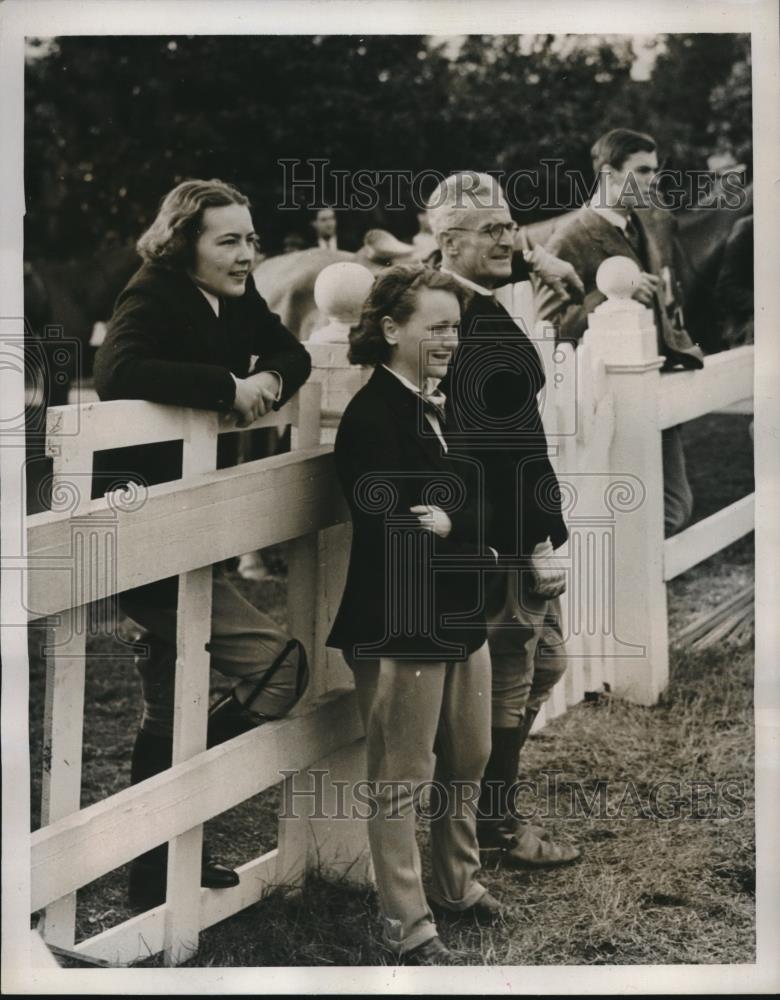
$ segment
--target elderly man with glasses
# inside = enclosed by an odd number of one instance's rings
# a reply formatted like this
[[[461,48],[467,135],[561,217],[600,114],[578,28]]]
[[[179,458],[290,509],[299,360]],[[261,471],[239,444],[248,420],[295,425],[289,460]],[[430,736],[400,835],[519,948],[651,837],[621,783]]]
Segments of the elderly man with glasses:
[[[485,605],[492,670],[492,750],[482,783],[479,807],[478,835],[482,851],[495,853],[507,867],[541,868],[569,863],[579,857],[579,849],[547,839],[542,828],[520,822],[513,808],[512,791],[517,781],[520,752],[540,708],[566,669],[558,599],[565,587],[565,575],[552,559],[553,551],[567,540],[557,479],[548,458],[547,444],[537,401],[545,379],[540,357],[530,338],[493,295],[498,286],[529,277],[529,269],[538,267],[542,280],[580,285],[574,269],[539,251],[517,252],[517,230],[499,184],[487,174],[454,174],[441,183],[428,200],[428,216],[442,255],[441,268],[457,280],[464,295],[460,344],[442,386],[447,399],[446,433],[450,450],[468,454],[479,468],[485,499],[485,541],[498,552],[496,569],[485,572]]]

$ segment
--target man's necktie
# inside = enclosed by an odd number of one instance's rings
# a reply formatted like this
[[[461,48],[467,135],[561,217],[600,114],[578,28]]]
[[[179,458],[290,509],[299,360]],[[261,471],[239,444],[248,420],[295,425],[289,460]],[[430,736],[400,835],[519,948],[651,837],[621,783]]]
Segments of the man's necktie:
[[[629,212],[626,226],[624,232],[626,239],[633,250],[643,269],[647,270],[647,263],[645,257],[643,242],[641,234],[633,212]]]

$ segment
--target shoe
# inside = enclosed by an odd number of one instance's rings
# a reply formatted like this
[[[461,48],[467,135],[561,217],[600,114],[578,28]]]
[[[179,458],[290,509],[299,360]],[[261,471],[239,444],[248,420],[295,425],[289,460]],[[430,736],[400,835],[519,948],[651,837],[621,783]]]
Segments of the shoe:
[[[479,847],[481,852],[489,852],[499,850],[506,850],[512,847],[516,839],[529,832],[535,837],[541,840],[549,840],[549,834],[544,827],[538,825],[526,823],[511,816],[507,816],[499,822],[493,821],[485,821],[478,823],[477,832]]]
[[[528,829],[517,835],[513,835],[502,852],[500,862],[502,867],[514,868],[537,869],[557,867],[573,863],[581,857],[580,849],[570,845],[540,838]]]
[[[490,892],[486,891],[473,905],[461,910],[452,910],[433,902],[429,903],[436,920],[451,923],[466,921],[471,921],[481,926],[491,926],[502,920],[504,916],[504,907]]]
[[[156,849],[149,855],[154,855],[153,860],[147,860],[147,855],[134,859],[130,866],[128,884],[128,898],[132,908],[140,910],[150,909],[163,904],[166,899],[167,871],[167,857]],[[239,874],[214,858],[204,850],[201,869],[201,886],[213,889],[225,889],[238,885],[240,881]]]
[[[213,889],[222,889],[234,887],[241,882],[237,872],[204,851],[201,869],[201,887]]]
[[[434,936],[415,948],[398,956],[398,964],[413,966],[423,966],[456,965],[461,964],[458,956],[447,948],[438,936]]]

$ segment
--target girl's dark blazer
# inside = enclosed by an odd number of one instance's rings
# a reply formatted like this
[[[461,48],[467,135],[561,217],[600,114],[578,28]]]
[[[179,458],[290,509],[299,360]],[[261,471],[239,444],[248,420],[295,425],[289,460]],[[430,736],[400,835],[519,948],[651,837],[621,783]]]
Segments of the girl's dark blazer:
[[[474,562],[487,563],[480,530],[484,517],[476,464],[466,458],[448,458],[425,416],[420,398],[380,365],[351,401],[342,416],[335,443],[335,460],[338,476],[353,517],[353,537],[345,591],[327,643],[359,661],[380,656],[438,661],[464,659],[486,640],[479,571]],[[452,522],[451,534],[444,540],[423,529],[409,507],[426,503],[446,509]]]
[[[105,340],[96,355],[94,371],[96,388],[101,400],[142,399],[165,404],[224,411],[230,410],[236,393],[232,374],[244,378],[250,373],[250,356],[259,356],[253,371],[277,371],[282,379],[282,395],[275,408],[287,401],[307,379],[311,368],[310,355],[269,308],[256,289],[251,274],[243,297],[222,299],[218,318],[200,290],[185,273],[167,270],[145,262],[118,297]],[[181,445],[170,443],[121,449],[95,456],[93,495],[100,495],[117,481],[132,479],[151,485],[181,477]],[[176,578],[143,588],[144,594],[156,603],[176,603]],[[220,438],[219,467],[236,464],[235,435]]]

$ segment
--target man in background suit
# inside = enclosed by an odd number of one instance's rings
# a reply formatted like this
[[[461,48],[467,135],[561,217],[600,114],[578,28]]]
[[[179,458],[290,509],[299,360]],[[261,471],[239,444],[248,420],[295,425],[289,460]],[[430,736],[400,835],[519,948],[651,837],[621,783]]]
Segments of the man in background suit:
[[[574,303],[559,289],[546,285],[539,288],[537,296],[537,318],[557,325],[557,338],[577,344],[587,329],[589,314],[606,299],[596,286],[596,274],[601,263],[611,256],[626,256],[638,263],[642,277],[633,297],[654,312],[658,337],[658,351],[665,359],[663,370],[702,368],[702,350],[692,342],[683,324],[676,235],[677,222],[671,214],[650,204],[651,185],[658,170],[656,143],[651,136],[625,129],[615,129],[600,137],[591,150],[594,169],[598,182],[596,192],[590,202],[562,220],[547,243],[547,250],[576,267],[586,289],[583,301]],[[692,514],[693,498],[687,477],[680,426],[667,429],[662,433],[666,535],[674,534],[686,526]]]
[[[311,222],[315,239],[314,246],[322,249],[339,250],[337,230],[337,219],[334,209],[328,207],[317,210]]]

